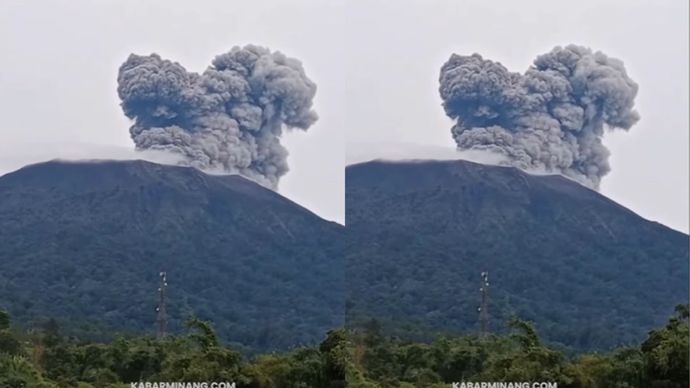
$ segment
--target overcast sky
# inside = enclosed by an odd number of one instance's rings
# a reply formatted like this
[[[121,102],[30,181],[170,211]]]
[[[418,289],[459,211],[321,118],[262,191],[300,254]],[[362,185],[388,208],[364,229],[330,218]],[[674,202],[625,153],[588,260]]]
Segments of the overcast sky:
[[[611,152],[611,173],[604,178],[601,192],[645,217],[688,232],[688,147],[689,141],[688,106],[688,2],[672,0],[484,1],[352,1],[357,5],[345,8],[349,27],[344,51],[351,52],[345,65],[347,83],[345,100],[347,104],[346,124],[349,156],[357,153],[358,143],[399,143],[432,145],[452,149],[455,144],[450,134],[451,120],[444,115],[438,91],[439,68],[452,53],[467,54],[478,52],[486,58],[499,61],[511,70],[523,72],[537,55],[551,50],[554,46],[574,43],[587,46],[623,60],[630,76],[640,85],[636,103],[641,119],[629,132],[618,131],[608,134],[604,140]],[[440,157],[448,156],[448,152],[439,152]]]
[[[55,145],[92,157],[128,152],[133,146],[128,133],[129,122],[120,111],[116,90],[117,68],[130,52],[145,54],[153,52],[182,64],[190,71],[203,71],[214,56],[236,45],[260,44],[301,60],[309,77],[319,85],[315,102],[320,120],[307,131],[285,135],[283,142],[290,152],[290,171],[281,181],[280,192],[328,219],[343,221],[343,173],[347,143],[351,154],[360,143],[406,143],[452,149],[451,121],[444,115],[437,89],[439,68],[453,52],[463,54],[477,52],[515,71],[524,71],[535,57],[557,45],[582,44],[624,60],[629,74],[640,86],[636,106],[643,119],[628,132],[611,133],[604,139],[611,152],[612,172],[604,178],[602,192],[647,218],[688,231],[688,2],[675,0],[481,1],[447,1],[303,0],[281,1],[65,0],[44,1],[8,0],[0,1],[0,114],[0,172],[29,160],[64,156]]]
[[[0,104],[2,111],[0,166],[14,166],[28,154],[35,160],[67,155],[94,157],[105,149],[104,156],[125,155],[133,146],[128,131],[130,123],[120,110],[116,81],[118,67],[130,53],[147,54],[155,52],[166,58],[179,62],[190,71],[203,72],[215,55],[228,51],[235,45],[256,44],[265,46],[301,60],[308,76],[319,86],[314,105],[321,119],[306,132],[298,131],[284,137],[283,142],[290,152],[289,163],[291,170],[281,181],[280,192],[325,218],[342,222],[344,218],[344,124],[342,31],[337,22],[342,11],[338,3],[324,4],[320,2],[232,1],[64,0],[49,1],[3,0],[0,4]],[[70,150],[60,152],[59,147]]]

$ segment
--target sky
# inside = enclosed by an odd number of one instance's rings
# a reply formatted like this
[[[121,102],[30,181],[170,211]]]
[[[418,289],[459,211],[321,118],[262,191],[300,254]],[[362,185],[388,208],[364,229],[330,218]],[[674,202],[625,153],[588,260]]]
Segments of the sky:
[[[194,71],[203,72],[213,57],[235,46],[251,43],[269,47],[301,60],[308,76],[319,86],[314,105],[321,119],[306,132],[287,133],[282,140],[290,152],[290,172],[281,180],[279,192],[325,218],[344,222],[344,166],[348,161],[398,146],[420,147],[429,158],[446,158],[455,145],[450,134],[451,120],[445,116],[438,93],[439,68],[452,53],[467,54],[477,52],[518,72],[527,69],[534,57],[562,44],[576,43],[624,60],[629,76],[639,84],[636,106],[642,118],[629,132],[619,131],[607,134],[604,141],[611,151],[611,173],[604,178],[601,192],[644,217],[687,232],[689,211],[688,108],[688,2],[675,0],[482,1],[478,0],[284,0],[220,1],[137,0],[5,0],[0,3],[0,114],[0,173],[25,163],[60,156],[128,158],[133,147],[128,131],[130,122],[121,112],[116,91],[117,69],[130,53],[149,54],[153,51]]]
[[[128,130],[131,123],[122,113],[116,90],[117,69],[130,53],[147,54],[154,52],[183,65],[190,71],[202,72],[216,55],[223,53],[238,45],[257,44],[279,51],[302,62],[307,76],[317,84],[315,108],[321,119],[306,131],[295,131],[284,136],[282,142],[290,152],[288,161],[291,170],[280,182],[279,192],[326,219],[344,223],[344,81],[342,29],[338,28],[342,8],[339,2],[299,1],[262,1],[84,0],[2,0],[0,6],[0,107],[3,120],[0,126],[0,174],[18,168],[24,163],[60,158],[136,158]]]
[[[477,52],[485,58],[498,61],[512,71],[524,72],[537,55],[550,51],[554,46],[572,43],[587,46],[623,60],[631,78],[640,85],[635,105],[642,118],[629,132],[619,131],[608,133],[603,140],[611,152],[610,164],[613,170],[602,180],[602,193],[647,218],[687,232],[689,211],[688,102],[688,2],[671,0],[485,1],[405,1],[397,2],[370,0],[347,8],[346,18],[350,26],[345,51],[357,53],[347,57],[346,127],[348,161],[360,161],[362,144],[378,144],[425,145],[421,152],[411,152],[416,157],[429,154],[430,146],[452,149],[455,145],[450,133],[452,122],[444,113],[438,91],[439,69],[452,53],[468,55]],[[441,158],[449,153],[438,151]]]

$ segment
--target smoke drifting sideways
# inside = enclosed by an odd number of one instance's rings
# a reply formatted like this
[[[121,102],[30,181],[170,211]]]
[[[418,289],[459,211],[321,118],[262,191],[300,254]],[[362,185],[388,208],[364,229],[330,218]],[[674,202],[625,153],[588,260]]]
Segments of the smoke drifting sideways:
[[[598,189],[602,178],[610,171],[608,149],[601,143],[605,128],[629,130],[640,118],[634,107],[634,101],[639,86],[628,77],[622,61],[580,46],[555,47],[551,52],[537,57],[530,68],[523,74],[511,72],[499,63],[484,59],[478,54],[467,56],[453,54],[441,69],[439,90],[446,114],[457,122],[450,130],[459,150],[481,150],[495,152],[505,157],[505,163],[530,171],[560,173],[594,189]]]
[[[272,189],[277,189],[279,180],[288,170],[287,158],[288,152],[279,141],[284,128],[308,129],[318,118],[311,106],[317,87],[306,75],[300,61],[262,47],[249,45],[233,48],[227,53],[216,56],[211,65],[201,74],[189,72],[178,63],[163,59],[157,54],[143,56],[132,54],[120,67],[118,77],[118,92],[125,115],[135,121],[129,131],[137,150],[165,151],[181,156],[182,164],[191,165],[202,170],[240,174]]]

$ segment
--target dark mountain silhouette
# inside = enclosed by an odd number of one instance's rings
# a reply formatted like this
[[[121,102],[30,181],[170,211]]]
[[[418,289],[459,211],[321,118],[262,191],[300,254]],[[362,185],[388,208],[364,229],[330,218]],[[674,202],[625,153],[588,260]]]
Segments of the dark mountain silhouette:
[[[83,322],[78,331],[99,336],[119,330],[154,333],[159,271],[168,271],[168,308],[171,330],[179,330],[189,316],[212,320],[222,338],[256,349],[280,349],[320,341],[328,330],[344,322],[344,272],[341,240],[342,226],[325,220],[274,192],[241,177],[208,175],[192,168],[161,165],[143,161],[52,162],[28,166],[0,178],[0,304],[21,322],[30,325],[47,318]]]
[[[510,316],[533,320],[546,339],[577,349],[605,349],[616,345],[638,343],[654,327],[662,324],[675,305],[688,301],[688,236],[657,223],[646,220],[611,200],[564,177],[531,175],[514,168],[483,165],[464,161],[372,162],[346,167],[346,237],[347,323],[354,326],[364,325],[373,317],[386,329],[402,335],[422,337],[432,332],[465,332],[477,330],[482,270],[490,273],[490,324],[493,331],[501,330]]]

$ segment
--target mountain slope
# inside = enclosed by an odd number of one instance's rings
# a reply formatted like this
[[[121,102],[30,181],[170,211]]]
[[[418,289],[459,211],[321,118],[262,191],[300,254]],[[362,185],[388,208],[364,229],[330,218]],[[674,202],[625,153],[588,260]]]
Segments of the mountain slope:
[[[341,238],[342,226],[326,221],[276,193],[238,176],[212,176],[191,168],[160,165],[144,161],[53,162],[30,165],[0,178],[0,306],[8,308],[13,316],[26,323],[50,317],[60,320],[82,321],[115,330],[132,330],[153,332],[159,271],[168,271],[168,307],[171,329],[177,330],[190,315],[212,320],[223,338],[257,349],[287,348],[298,344],[319,342],[326,330],[343,323],[344,283]]]
[[[360,325],[370,318],[377,318],[390,330],[414,336],[430,331],[477,331],[480,272],[490,271],[491,330],[501,330],[504,321],[513,315],[532,320],[548,340],[579,349],[600,349],[640,341],[648,330],[663,323],[675,305],[688,300],[688,236],[641,217],[601,195],[561,176],[534,176],[514,168],[490,166],[463,161],[373,162],[349,166],[346,171],[346,237],[347,320],[350,325]]]

